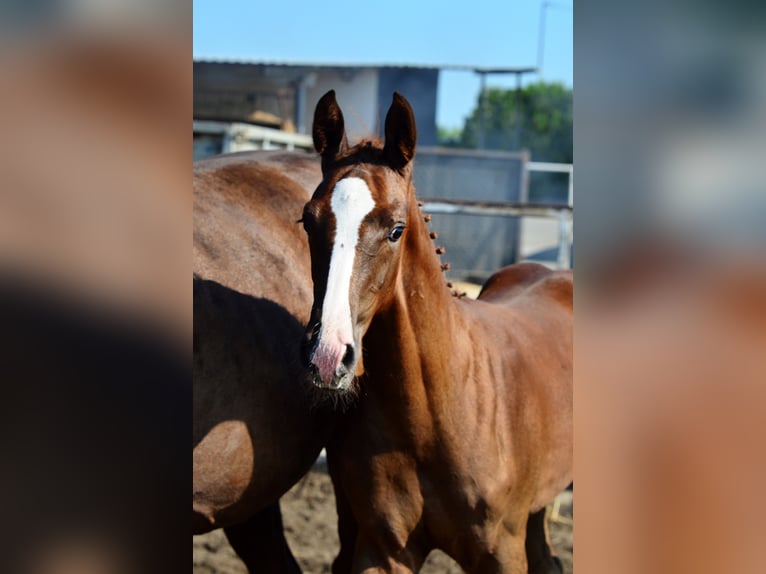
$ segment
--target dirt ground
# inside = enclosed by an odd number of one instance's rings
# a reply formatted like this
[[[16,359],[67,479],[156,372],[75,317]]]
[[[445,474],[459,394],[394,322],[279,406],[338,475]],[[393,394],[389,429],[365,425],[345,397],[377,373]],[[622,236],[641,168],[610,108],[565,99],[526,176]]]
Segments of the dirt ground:
[[[305,574],[329,573],[331,563],[338,550],[337,521],[332,486],[329,477],[321,466],[317,466],[282,498],[282,507],[286,533],[290,546]],[[193,537],[193,574],[247,574],[246,568],[230,547],[221,529],[204,535]],[[549,506],[549,528],[552,544],[564,564],[566,574],[572,574],[572,519],[573,513],[572,494],[570,490],[559,496],[558,517]],[[433,551],[421,571],[422,574],[462,574],[462,569],[446,555],[439,551]]]

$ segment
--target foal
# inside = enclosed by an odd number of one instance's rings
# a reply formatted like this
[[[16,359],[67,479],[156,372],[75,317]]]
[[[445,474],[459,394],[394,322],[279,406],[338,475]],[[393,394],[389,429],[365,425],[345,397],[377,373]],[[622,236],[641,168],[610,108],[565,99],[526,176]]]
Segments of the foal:
[[[504,268],[489,279],[477,301],[455,299],[445,285],[441,265],[415,197],[411,176],[416,137],[413,109],[401,95],[395,94],[385,122],[385,145],[366,141],[350,149],[346,141],[343,116],[331,90],[316,105],[313,130],[314,144],[322,159],[323,180],[304,209],[303,223],[309,238],[315,299],[307,332],[307,359],[314,385],[334,394],[356,394],[356,406],[345,414],[327,452],[338,501],[341,552],[333,566],[333,572],[417,572],[433,547],[446,551],[468,572],[558,572],[561,564],[550,554],[544,531],[544,508],[572,479],[572,272],[551,272],[538,265],[524,264]]]

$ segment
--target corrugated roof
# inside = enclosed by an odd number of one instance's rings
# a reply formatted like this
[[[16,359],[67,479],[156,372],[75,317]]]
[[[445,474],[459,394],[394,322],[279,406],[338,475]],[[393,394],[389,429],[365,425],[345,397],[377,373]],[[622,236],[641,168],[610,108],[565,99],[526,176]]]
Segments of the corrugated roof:
[[[395,68],[441,70],[470,71],[481,73],[494,74],[533,73],[537,72],[537,68],[533,66],[509,67],[498,67],[476,66],[457,64],[441,64],[437,65],[429,64],[374,63],[325,62],[289,61],[278,61],[243,59],[194,58],[194,63],[230,65],[244,65],[261,66],[319,68],[333,69],[334,68],[349,69],[353,68],[360,69]]]

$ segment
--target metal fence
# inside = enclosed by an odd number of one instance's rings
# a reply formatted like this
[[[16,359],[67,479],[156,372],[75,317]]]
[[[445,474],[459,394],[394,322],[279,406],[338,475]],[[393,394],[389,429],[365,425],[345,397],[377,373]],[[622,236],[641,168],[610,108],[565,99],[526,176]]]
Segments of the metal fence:
[[[426,209],[437,214],[433,207],[436,200],[442,201],[523,203],[527,197],[526,164],[528,160],[528,152],[507,152],[419,147],[415,155],[414,181],[418,196],[426,202]],[[451,264],[450,277],[481,281],[498,268],[516,261],[518,257],[519,221],[515,218],[488,217],[486,212],[448,209],[440,211],[438,216],[432,219],[431,228],[444,239],[439,243],[447,246],[447,252],[443,259]]]
[[[431,228],[441,237],[438,242],[449,249],[443,259],[451,264],[450,277],[481,282],[499,268],[522,259],[521,241],[528,231],[522,222],[534,217],[558,221],[558,237],[552,236],[550,241],[558,245],[556,253],[542,262],[558,268],[571,267],[573,196],[573,168],[571,164],[531,162],[527,151],[513,152],[426,147],[419,147],[415,156],[414,181],[419,198],[425,200],[424,212],[438,214],[431,222]],[[296,134],[249,124],[194,120],[194,160],[221,153],[262,149],[277,149],[313,151],[312,137],[305,134]],[[567,203],[554,204],[528,203],[530,172],[568,173]]]
[[[444,259],[451,263],[450,275],[455,278],[482,282],[498,268],[521,259],[519,247],[521,236],[520,218],[535,218],[554,219],[558,224],[557,236],[550,239],[557,243],[555,259],[542,261],[553,267],[563,269],[571,267],[573,220],[573,165],[524,161],[524,154],[501,154],[485,151],[441,151],[426,159],[433,169],[445,168],[437,158],[460,156],[473,158],[475,169],[459,173],[455,180],[450,179],[454,176],[447,167],[441,174],[441,179],[450,181],[451,185],[445,188],[435,186],[418,194],[425,198],[424,212],[440,215],[432,220],[432,227],[445,237],[448,252]],[[568,173],[567,203],[530,203],[526,201],[528,194],[528,175],[530,171]],[[492,169],[503,169],[491,165],[495,159],[505,163],[507,181],[492,181]],[[521,173],[517,172],[514,161],[522,160]],[[417,165],[415,179],[418,186],[418,172],[422,167]],[[439,180],[430,179],[426,185],[432,185]],[[463,181],[466,172],[471,181]],[[501,199],[486,200],[491,195]],[[446,188],[450,193],[440,194]],[[440,192],[438,197],[433,195],[434,191]],[[509,199],[502,199],[504,192]]]

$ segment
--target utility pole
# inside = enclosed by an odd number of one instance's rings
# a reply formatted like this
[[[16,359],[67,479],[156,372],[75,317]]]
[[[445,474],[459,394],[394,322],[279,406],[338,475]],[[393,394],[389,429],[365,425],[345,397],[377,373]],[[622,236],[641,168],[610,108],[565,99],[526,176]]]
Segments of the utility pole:
[[[546,1],[542,1],[540,8],[540,13],[538,33],[538,42],[537,63],[538,73],[542,73],[545,39],[545,30],[546,12],[550,2]]]
[[[537,63],[538,74],[542,73],[544,56],[546,24],[546,16],[548,8],[555,8],[567,10],[572,10],[572,5],[544,0],[540,6],[540,13],[538,33],[538,40]]]
[[[477,149],[484,149],[485,145],[486,113],[486,79],[487,73],[482,71],[477,70],[476,73],[478,73],[480,77],[479,114],[479,128],[477,136]]]

